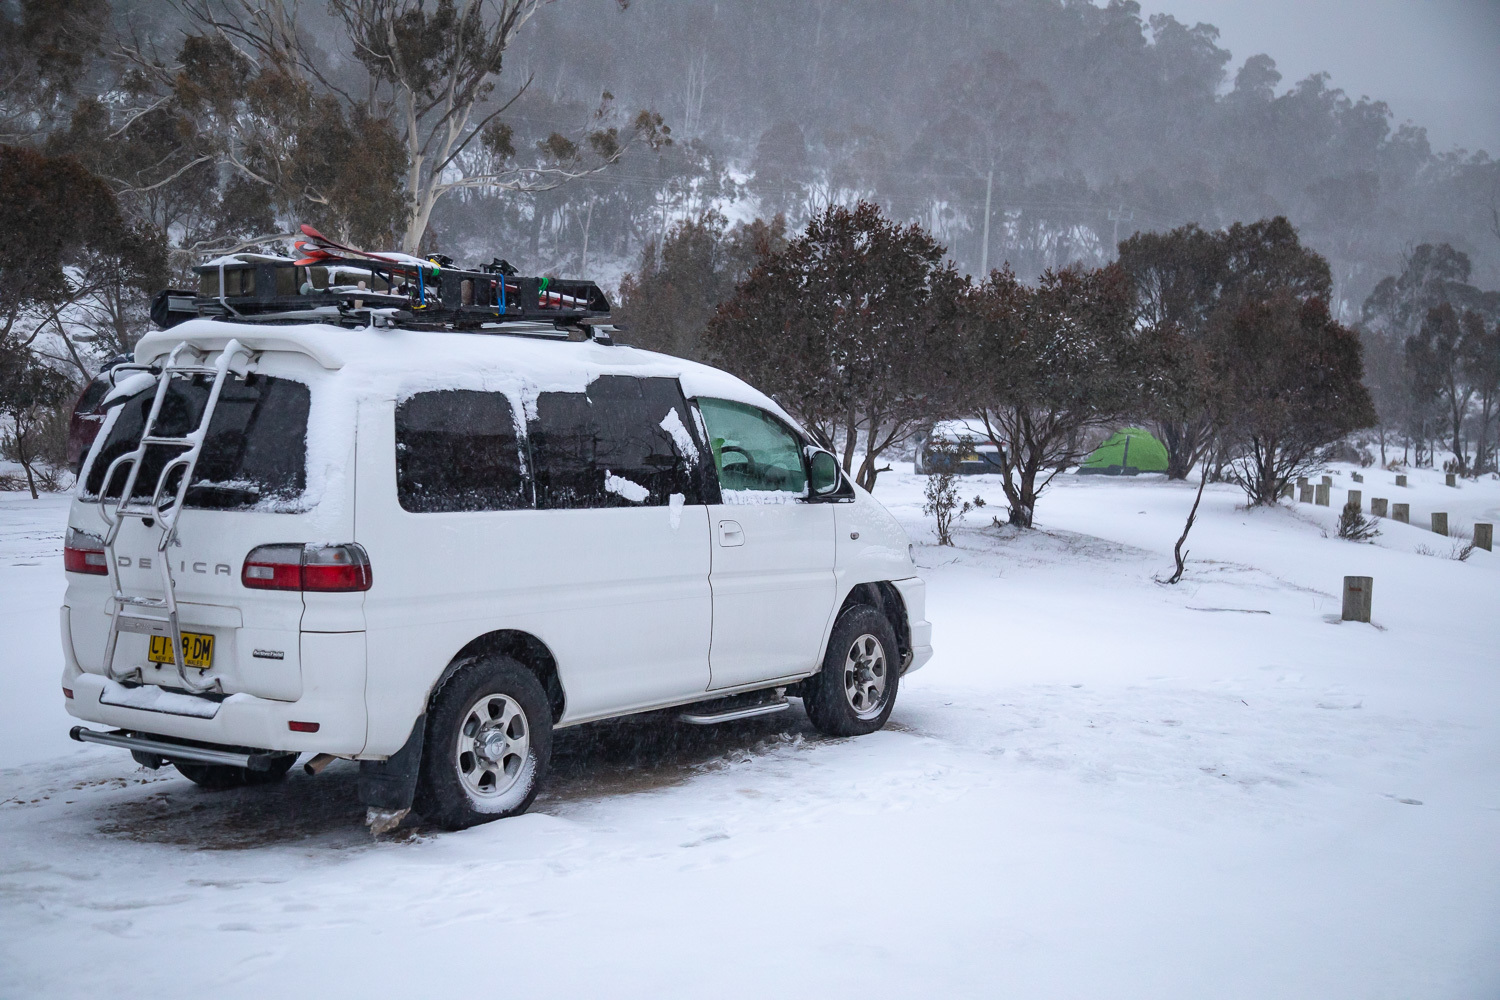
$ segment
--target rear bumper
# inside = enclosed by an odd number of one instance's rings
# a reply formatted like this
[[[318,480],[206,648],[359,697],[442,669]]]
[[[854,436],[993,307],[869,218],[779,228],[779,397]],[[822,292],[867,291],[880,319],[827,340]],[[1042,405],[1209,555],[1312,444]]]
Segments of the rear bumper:
[[[64,701],[68,712],[77,719],[139,734],[174,738],[219,746],[286,752],[312,752],[356,756],[364,751],[366,738],[365,675],[365,633],[302,633],[301,648],[304,679],[302,697],[294,702],[271,700],[238,692],[215,704],[189,696],[177,696],[151,688],[128,689],[98,674],[80,672],[75,661],[65,668],[64,686],[72,689],[73,697]],[[291,722],[317,723],[317,732],[291,731]],[[187,701],[193,702],[189,715]]]
[[[925,581],[917,577],[892,582],[901,597],[907,612],[912,648],[912,660],[903,672],[903,676],[921,668],[932,657],[932,625],[925,617]]]
[[[278,758],[285,759],[281,754],[248,750],[234,750],[202,747],[137,736],[122,732],[96,732],[76,725],[69,733],[74,740],[118,747],[129,750],[133,753],[170,761],[185,760],[201,763],[232,766],[255,770],[269,770]]]

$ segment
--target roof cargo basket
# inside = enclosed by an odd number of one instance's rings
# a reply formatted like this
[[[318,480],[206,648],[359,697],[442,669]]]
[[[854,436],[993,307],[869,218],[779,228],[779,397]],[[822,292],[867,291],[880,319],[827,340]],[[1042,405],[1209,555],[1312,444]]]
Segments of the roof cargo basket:
[[[371,253],[338,245],[304,225],[308,239],[296,244],[303,256],[297,259],[254,253],[233,254],[194,268],[199,280],[196,291],[163,290],[153,300],[152,319],[164,329],[195,315],[237,322],[274,324],[324,322],[350,326],[398,326],[407,328],[504,332],[504,324],[547,322],[561,330],[607,325],[611,307],[606,294],[592,281],[517,276],[514,268],[500,258],[477,270],[454,268],[447,257],[424,259],[400,253]]]

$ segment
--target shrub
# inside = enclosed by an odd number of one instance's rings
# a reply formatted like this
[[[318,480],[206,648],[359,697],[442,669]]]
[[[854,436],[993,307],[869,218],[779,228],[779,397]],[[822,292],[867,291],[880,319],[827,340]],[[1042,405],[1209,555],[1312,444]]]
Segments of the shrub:
[[[926,499],[922,512],[935,518],[939,545],[953,546],[952,532],[954,525],[972,510],[985,507],[985,502],[982,497],[977,496],[971,501],[962,500],[955,482],[956,476],[951,472],[941,472],[929,477],[924,492]]]
[[[1375,520],[1363,513],[1359,506],[1351,503],[1345,505],[1340,514],[1338,524],[1338,537],[1357,542],[1370,540],[1380,534]]]

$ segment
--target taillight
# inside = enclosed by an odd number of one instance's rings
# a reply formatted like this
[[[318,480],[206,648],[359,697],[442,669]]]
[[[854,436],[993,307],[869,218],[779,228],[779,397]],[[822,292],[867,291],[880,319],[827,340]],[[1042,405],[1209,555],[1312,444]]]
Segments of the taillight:
[[[247,588],[260,589],[323,592],[356,592],[371,589],[372,573],[367,554],[360,544],[343,544],[276,544],[259,546],[247,555],[242,570],[242,582]]]
[[[260,545],[248,554],[242,568],[242,582],[247,588],[298,591],[302,589],[301,565],[304,546],[298,544]]]
[[[70,527],[65,538],[64,563],[65,571],[93,575],[107,575],[108,572],[103,540],[95,536]]]

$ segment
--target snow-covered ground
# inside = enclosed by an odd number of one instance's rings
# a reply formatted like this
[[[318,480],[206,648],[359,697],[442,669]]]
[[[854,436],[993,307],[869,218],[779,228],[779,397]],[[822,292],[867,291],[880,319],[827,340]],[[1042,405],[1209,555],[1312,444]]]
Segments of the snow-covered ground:
[[[121,752],[71,743],[57,685],[62,498],[0,494],[0,660],[7,686],[0,704],[0,996],[594,996],[1495,998],[1500,982],[1500,553],[1451,559],[1452,543],[1421,530],[1432,510],[1447,510],[1457,526],[1500,519],[1500,481],[1443,487],[1441,474],[1417,472],[1403,491],[1385,471],[1367,470],[1364,496],[1410,501],[1416,526],[1387,523],[1373,546],[1332,538],[1336,507],[1243,511],[1237,490],[1211,486],[1192,537],[1189,575],[1179,587],[1158,585],[1193,493],[1187,484],[1062,476],[1039,508],[1040,531],[1019,534],[971,514],[952,548],[938,548],[920,511],[922,478],[888,473],[877,490],[917,540],[938,653],[905,684],[888,730],[847,742],[818,737],[798,713],[703,730],[661,723],[586,727],[560,733],[555,778],[530,815],[454,835],[420,831],[375,844],[361,825],[350,764],[260,790],[203,793],[171,771],[141,771]],[[1375,625],[1338,624],[1342,575],[1373,575]],[[996,482],[974,478],[964,488],[1001,502]],[[1334,505],[1350,482],[1347,466],[1335,475]]]

